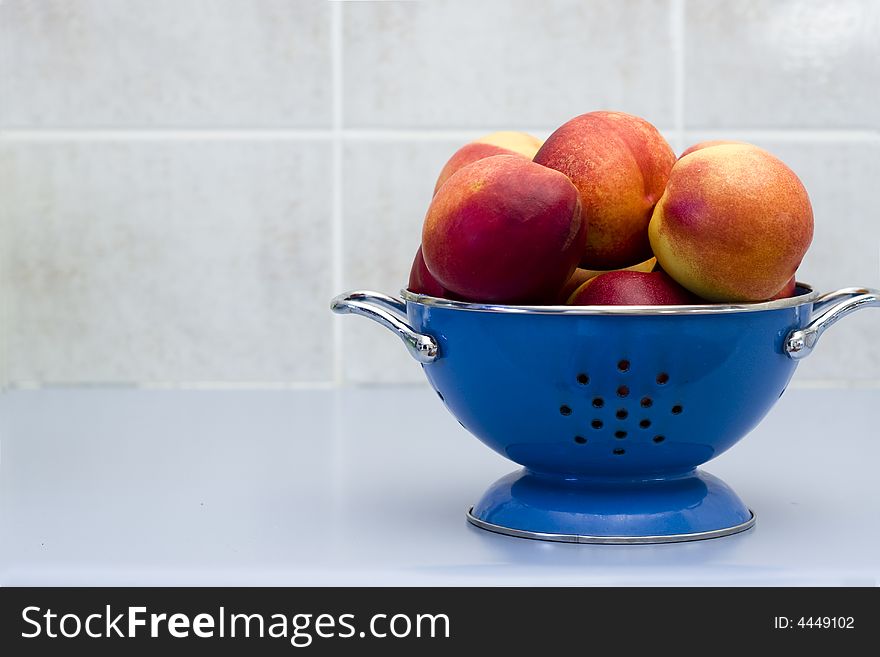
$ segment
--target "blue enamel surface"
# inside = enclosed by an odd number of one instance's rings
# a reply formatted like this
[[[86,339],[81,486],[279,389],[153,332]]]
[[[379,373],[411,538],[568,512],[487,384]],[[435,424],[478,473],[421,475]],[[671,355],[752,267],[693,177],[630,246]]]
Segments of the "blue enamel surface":
[[[505,527],[536,532],[593,536],[645,536],[698,533],[740,525],[750,519],[751,513],[735,493],[721,480],[707,473],[698,471],[689,476],[641,481],[603,481],[580,478],[567,479],[534,474],[522,469],[495,482],[474,507],[472,513],[479,519]]]
[[[687,515],[698,531],[710,530],[720,517],[739,519],[746,510],[737,497],[719,481],[696,475],[690,480],[704,484],[708,492],[697,502],[699,486],[672,495],[667,487],[661,496],[672,515],[660,513],[649,504],[650,496],[624,494],[629,488],[608,488],[599,496],[594,486],[572,487],[571,481],[592,482],[604,477],[641,491],[639,481],[680,476],[727,450],[761,420],[785,389],[797,365],[781,351],[786,333],[809,323],[812,304],[769,310],[721,314],[653,315],[556,315],[481,312],[407,302],[407,316],[416,330],[434,336],[440,344],[440,359],[424,367],[425,375],[463,426],[489,447],[532,472],[543,474],[541,496],[516,494],[526,483],[496,484],[474,510],[481,520],[534,531],[589,534],[606,531],[627,535],[679,533]],[[687,510],[710,504],[723,509],[717,513],[690,514]],[[552,512],[554,495],[568,500],[565,512]],[[594,518],[608,516],[607,527]]]

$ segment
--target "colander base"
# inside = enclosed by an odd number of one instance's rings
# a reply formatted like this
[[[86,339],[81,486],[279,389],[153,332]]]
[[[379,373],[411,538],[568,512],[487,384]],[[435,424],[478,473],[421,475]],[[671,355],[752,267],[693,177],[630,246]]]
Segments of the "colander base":
[[[578,478],[538,474],[522,470],[498,480],[467,513],[468,521],[482,529],[519,538],[574,543],[624,544],[664,543],[703,540],[736,534],[752,527],[756,518],[730,487],[713,475],[697,470],[686,476],[645,481]]]
[[[472,525],[491,532],[519,538],[557,542],[591,544],[651,544],[696,541],[733,535],[750,529],[755,523],[754,513],[750,511],[750,518],[743,523],[730,527],[711,531],[680,534],[645,536],[598,536],[534,532],[505,527],[480,520],[473,515],[472,507],[466,512],[467,519]]]

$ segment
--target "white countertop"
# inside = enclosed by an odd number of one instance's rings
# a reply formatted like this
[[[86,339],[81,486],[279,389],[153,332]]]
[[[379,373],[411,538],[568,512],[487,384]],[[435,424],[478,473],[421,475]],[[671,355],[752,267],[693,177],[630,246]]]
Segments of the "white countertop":
[[[0,396],[0,583],[7,585],[453,585],[827,584],[876,585],[880,580],[880,389],[789,390],[757,430],[705,468],[726,480],[757,514],[757,526],[745,534],[696,543],[638,546],[609,546],[545,543],[494,535],[466,524],[464,512],[495,479],[517,468],[466,434],[427,387],[307,391],[175,391],[108,389],[13,391]]]

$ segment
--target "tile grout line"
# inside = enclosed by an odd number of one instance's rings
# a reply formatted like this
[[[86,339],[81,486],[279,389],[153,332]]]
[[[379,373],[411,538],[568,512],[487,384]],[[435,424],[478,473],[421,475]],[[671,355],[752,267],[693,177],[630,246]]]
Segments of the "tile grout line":
[[[340,137],[345,140],[432,141],[452,140],[457,141],[472,139],[483,135],[493,128],[469,129],[345,128],[340,126],[332,129],[252,129],[244,128],[224,130],[130,129],[0,129],[0,141],[11,142],[92,141],[111,141],[122,140],[143,141],[182,140],[205,141],[227,140],[234,141],[332,141]],[[880,131],[871,129],[743,128],[684,127],[683,109],[682,116],[676,117],[674,126],[658,126],[660,132],[676,135],[681,132],[686,136],[690,134],[732,138],[741,137],[752,137],[790,141],[880,141]],[[510,128],[532,133],[553,132],[551,127],[514,127]]]
[[[685,129],[685,135],[696,135],[703,139],[765,139],[774,141],[831,143],[838,142],[866,142],[873,143],[880,142],[880,131],[852,129],[842,129],[838,130],[830,129],[762,129],[732,128],[706,128],[694,127]]]
[[[344,277],[344,248],[342,195],[343,175],[343,78],[342,62],[343,52],[343,4],[335,1],[331,6],[331,28],[332,132],[332,193],[331,246],[332,250],[331,295],[341,294]],[[332,377],[335,386],[342,386],[344,376],[342,317],[334,315],[332,319],[332,345],[333,351],[332,364],[333,368]]]
[[[673,131],[676,141],[676,150],[679,154],[685,147],[685,112],[684,108],[685,94],[685,43],[684,39],[685,23],[684,17],[685,13],[684,0],[672,0],[670,11],[672,46],[673,85]]]
[[[13,141],[87,141],[91,140],[100,141],[127,140],[143,141],[164,140],[297,140],[310,141],[331,140],[334,133],[332,129],[316,128],[252,128],[244,127],[223,129],[130,127],[128,128],[0,128],[0,140]]]

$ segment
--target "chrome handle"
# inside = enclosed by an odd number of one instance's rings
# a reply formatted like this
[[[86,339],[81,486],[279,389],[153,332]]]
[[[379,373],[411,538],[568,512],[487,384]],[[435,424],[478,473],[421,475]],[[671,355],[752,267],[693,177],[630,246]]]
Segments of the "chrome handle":
[[[423,364],[433,363],[438,357],[439,349],[437,341],[429,335],[418,333],[407,323],[405,314],[406,308],[405,303],[400,299],[376,292],[366,291],[356,291],[334,297],[331,303],[331,310],[338,314],[352,314],[364,316],[397,333],[414,359]]]
[[[873,306],[880,307],[880,290],[865,288],[845,288],[819,297],[814,304],[814,309],[820,311],[805,328],[791,331],[784,341],[784,351],[791,358],[797,360],[803,359],[810,354],[824,331],[842,318],[860,309]]]
[[[870,289],[858,287],[848,287],[823,294],[817,297],[813,305],[813,312],[816,313],[823,307],[831,303],[844,299],[848,299],[854,296],[862,294],[868,294],[872,292]]]
[[[378,292],[368,291],[355,291],[347,294],[336,297],[333,301],[334,304],[338,300],[371,302],[382,306],[393,312],[406,316],[406,304],[402,299]]]

